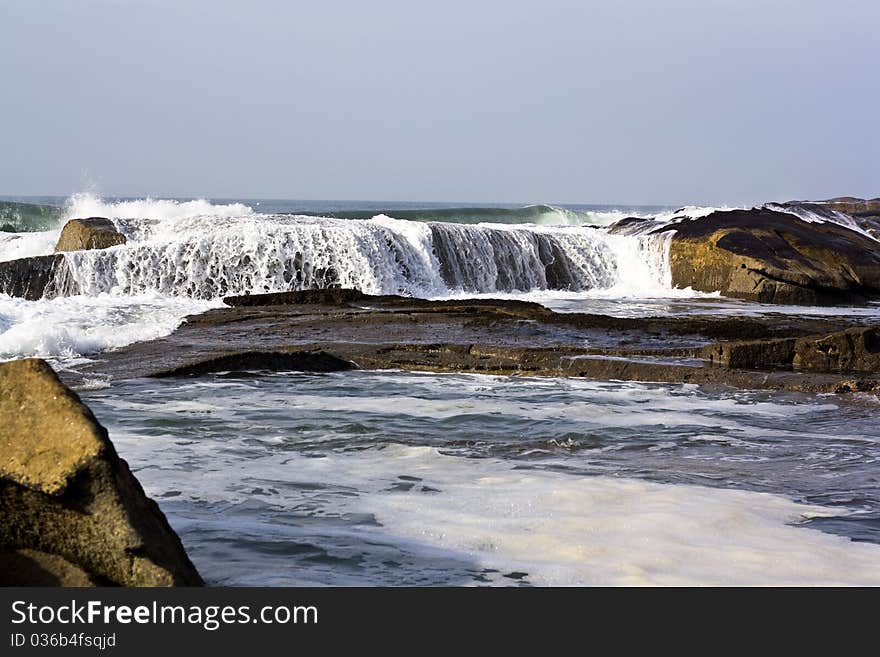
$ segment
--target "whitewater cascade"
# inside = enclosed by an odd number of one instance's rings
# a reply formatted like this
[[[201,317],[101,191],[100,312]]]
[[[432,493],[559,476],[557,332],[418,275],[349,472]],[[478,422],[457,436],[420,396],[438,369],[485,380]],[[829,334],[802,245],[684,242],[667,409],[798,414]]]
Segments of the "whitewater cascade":
[[[427,297],[459,292],[480,293],[550,290],[581,291],[625,286],[648,291],[671,287],[668,258],[670,233],[615,235],[597,227],[450,223],[406,221],[380,215],[366,221],[301,216],[249,214],[226,216],[213,214],[200,216],[174,216],[161,219],[113,219],[129,242],[109,249],[66,253],[68,272],[55,285],[59,293],[95,295],[105,293],[131,295],[151,292],[209,300],[227,295],[335,287],[355,288],[370,294],[399,294]]]

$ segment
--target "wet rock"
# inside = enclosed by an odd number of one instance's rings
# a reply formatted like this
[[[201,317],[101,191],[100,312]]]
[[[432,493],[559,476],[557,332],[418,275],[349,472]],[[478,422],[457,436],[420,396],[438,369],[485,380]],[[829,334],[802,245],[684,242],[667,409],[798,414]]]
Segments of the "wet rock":
[[[835,223],[808,223],[786,213],[761,208],[749,210],[719,211],[702,218],[682,221],[672,226],[676,232],[671,242],[670,255],[673,283],[679,287],[688,287],[707,292],[720,291],[723,295],[767,303],[822,305],[863,302],[867,299],[880,297],[880,252],[876,240]]]
[[[158,377],[185,376],[195,376],[214,372],[235,371],[289,371],[312,372],[332,372],[352,370],[358,368],[355,364],[322,351],[314,352],[262,352],[244,351],[217,356],[179,366],[169,370],[159,372],[152,375]]]
[[[867,200],[850,197],[841,197],[822,201],[811,202],[799,201],[793,201],[780,204],[781,207],[797,210],[805,210],[817,216],[833,221],[839,221],[841,214],[847,215],[857,226],[875,239],[880,241],[880,198]]]
[[[701,355],[711,363],[715,365],[736,369],[745,369],[758,370],[784,368],[791,367],[795,353],[795,339],[772,339],[763,340],[723,342],[704,348]]]
[[[158,340],[133,344],[103,355],[101,359],[83,366],[79,376],[115,378],[196,375],[220,371],[275,370],[318,370],[317,365],[328,368],[397,369],[445,372],[476,372],[506,375],[565,376],[642,381],[684,382],[762,389],[836,392],[858,380],[859,390],[874,390],[880,371],[862,370],[861,379],[833,370],[791,370],[797,339],[812,340],[862,326],[857,318],[776,314],[766,318],[692,317],[621,318],[583,313],[557,313],[532,302],[485,299],[424,300],[397,296],[373,296],[341,289],[230,297],[225,300],[231,305],[188,318],[174,333]],[[320,354],[316,364],[307,361]]]
[[[364,293],[357,290],[345,288],[330,288],[276,293],[254,294],[224,297],[223,302],[232,307],[265,306],[320,304],[335,305],[362,302],[378,298]]]
[[[0,293],[29,300],[37,300],[41,298],[59,296],[69,294],[75,294],[75,284],[70,280],[67,262],[62,254],[38,256],[0,262]]]
[[[812,336],[796,338],[721,342],[703,348],[699,354],[713,365],[736,369],[767,370],[782,368],[791,368],[802,371],[831,372],[855,372],[880,373],[880,331],[875,327],[857,326],[822,336]]]
[[[880,372],[880,330],[874,327],[856,327],[819,338],[801,338],[796,341],[793,364],[796,369],[818,371],[841,371]]]
[[[610,225],[607,229],[610,234],[618,234],[629,235],[642,233],[649,229],[654,222],[654,218],[638,217],[626,217]]]
[[[126,243],[126,239],[109,219],[98,217],[74,219],[67,222],[63,228],[55,249],[56,253],[61,252],[94,249],[101,249]]]
[[[829,209],[848,214],[854,217],[880,217],[880,198],[868,199],[869,200],[852,197],[839,197],[830,199],[817,203]]]
[[[142,586],[199,585],[203,582],[159,508],[146,494],[114,448],[105,431],[75,393],[64,386],[44,360],[28,359],[0,364],[0,493],[0,549],[8,564],[28,559],[34,573],[32,584],[44,583],[49,576],[67,582],[84,577],[102,584]]]

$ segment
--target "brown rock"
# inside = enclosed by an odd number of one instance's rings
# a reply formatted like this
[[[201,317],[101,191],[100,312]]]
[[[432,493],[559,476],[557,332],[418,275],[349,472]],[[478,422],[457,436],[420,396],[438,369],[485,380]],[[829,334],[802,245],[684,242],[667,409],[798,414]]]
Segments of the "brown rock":
[[[789,214],[762,208],[758,209],[715,212],[703,218],[682,221],[672,226],[676,231],[671,243],[670,254],[673,283],[679,287],[690,287],[705,292],[720,291],[723,295],[768,303],[801,304],[827,304],[860,302],[880,296],[880,251],[876,240],[834,223],[808,223]]]
[[[94,249],[101,249],[125,243],[126,239],[124,235],[120,233],[109,219],[97,217],[74,219],[67,222],[62,230],[59,240],[55,248],[55,252],[72,251]]]
[[[90,575],[77,566],[59,556],[33,550],[23,549],[10,552],[0,553],[0,586],[54,586],[77,587],[92,587],[97,585]]]
[[[880,216],[880,198],[868,199],[868,200],[852,197],[840,197],[818,202],[825,207],[851,215],[855,217],[861,217]]]
[[[795,353],[795,339],[772,339],[764,340],[722,342],[703,348],[701,356],[714,365],[718,365],[734,369],[773,369],[790,367]]]
[[[794,338],[720,342],[703,348],[699,354],[713,365],[736,369],[767,370],[792,367],[796,370],[820,372],[854,372],[875,373],[880,372],[880,330],[874,327],[858,326],[825,335]]]
[[[28,359],[0,364],[0,508],[0,553],[33,550],[63,559],[101,583],[132,586],[200,585],[203,581],[188,558],[178,538],[155,503],[147,497],[125,462],[119,458],[105,431],[75,393],[64,386],[44,360]]]
[[[793,364],[796,369],[816,371],[843,371],[876,372],[880,371],[880,330],[873,327],[856,327],[819,338],[801,338],[796,341]]]

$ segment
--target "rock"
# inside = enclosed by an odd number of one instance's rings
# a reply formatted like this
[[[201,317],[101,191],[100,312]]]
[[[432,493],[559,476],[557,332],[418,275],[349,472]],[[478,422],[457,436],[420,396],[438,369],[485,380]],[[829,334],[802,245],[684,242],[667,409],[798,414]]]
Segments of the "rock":
[[[336,306],[341,304],[369,302],[378,298],[383,299],[388,297],[376,297],[365,294],[355,289],[341,288],[329,288],[276,293],[252,294],[237,296],[228,296],[223,299],[224,303],[234,307],[287,305],[294,304],[310,305],[315,304],[324,304]]]
[[[322,351],[266,352],[243,351],[217,356],[156,373],[155,377],[188,376],[197,376],[213,372],[248,371],[266,371],[332,372],[347,371],[358,368],[355,364]]]
[[[788,315],[778,312],[769,317],[739,318],[707,316],[626,318],[572,312],[558,313],[532,302],[490,299],[425,300],[392,295],[373,296],[350,290],[336,289],[228,297],[226,305],[189,318],[172,334],[156,340],[136,343],[104,354],[101,359],[83,365],[75,376],[111,380],[136,377],[199,375],[210,372],[284,369],[326,371],[348,368],[481,373],[705,384],[747,388],[821,392],[880,389],[880,369],[858,374],[792,369],[796,340],[820,338],[868,324],[858,317]],[[63,374],[72,381],[77,380],[68,370]]]
[[[880,241],[880,215],[873,217],[856,218],[855,219],[860,228],[877,240]]]
[[[880,329],[868,326],[856,326],[822,336],[812,336],[792,338],[720,342],[703,348],[699,354],[713,365],[735,369],[768,370],[783,368],[791,368],[802,371],[825,372],[855,372],[880,373]]]
[[[126,243],[126,239],[109,219],[98,217],[74,219],[67,222],[63,228],[55,249],[56,253],[68,251],[95,249],[101,249]]]
[[[816,203],[830,209],[848,214],[855,217],[880,217],[880,198],[876,198],[867,200],[851,197],[840,197],[817,202]]]
[[[821,338],[801,338],[796,341],[793,365],[796,369],[816,371],[843,371],[876,372],[880,371],[880,330],[874,327],[855,327],[841,332],[837,332]]]
[[[642,233],[649,229],[654,222],[654,218],[638,217],[626,217],[615,222],[608,227],[607,231],[612,234],[620,234],[629,235]]]
[[[819,201],[789,201],[778,205],[789,208],[803,208],[820,214],[830,211],[844,213],[854,217],[880,217],[880,198],[868,199],[869,200],[853,197],[838,197]]]
[[[0,553],[0,586],[45,586],[90,587],[96,586],[94,579],[82,569],[59,556],[35,550],[22,549],[10,552]]]
[[[76,285],[69,277],[68,265],[63,255],[38,256],[0,262],[0,293],[29,300],[72,294],[76,294]]]
[[[763,208],[749,210],[718,211],[702,218],[684,220],[670,226],[676,231],[671,241],[670,260],[674,285],[707,292],[720,291],[723,295],[767,303],[822,305],[857,303],[880,296],[880,251],[876,240],[838,224],[805,222],[790,214]]]
[[[786,208],[806,210],[815,215],[832,220],[838,220],[841,213],[849,216],[857,226],[869,234],[875,239],[880,240],[880,198],[867,200],[850,197],[840,197],[823,201],[808,202],[804,201],[791,201],[779,205]]]
[[[704,348],[701,355],[712,364],[735,369],[748,369],[755,370],[785,368],[790,367],[795,353],[795,339],[776,339],[769,340],[735,341],[718,343]]]
[[[84,576],[98,583],[128,586],[202,585],[202,580],[158,506],[147,497],[125,462],[119,458],[105,431],[75,393],[64,386],[44,360],[28,359],[0,364],[0,486],[0,549],[8,563],[28,559],[36,570],[67,582]],[[30,583],[37,584],[46,580],[35,575]]]

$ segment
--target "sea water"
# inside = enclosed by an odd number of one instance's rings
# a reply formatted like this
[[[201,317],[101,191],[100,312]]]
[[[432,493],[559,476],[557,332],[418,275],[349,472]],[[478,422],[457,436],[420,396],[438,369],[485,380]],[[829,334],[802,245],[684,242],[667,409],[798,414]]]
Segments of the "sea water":
[[[287,584],[880,584],[877,397],[706,391],[693,386],[388,372],[355,372],[342,374],[231,373],[181,380],[86,381],[79,390],[151,496],[157,499],[207,581],[216,584],[268,585]],[[64,220],[78,216],[108,216],[127,237],[127,244],[100,251],[67,253],[69,296],[28,301],[0,295],[0,359],[45,356],[58,369],[71,368],[114,348],[167,335],[190,315],[223,305],[222,295],[342,285],[367,291],[435,298],[485,297],[533,300],[561,311],[630,316],[829,314],[880,317],[880,306],[840,309],[764,306],[671,287],[666,226],[674,216],[703,216],[712,208],[644,208],[382,204],[331,202],[102,199],[82,194],[60,203],[54,225],[49,210],[11,215],[5,220],[19,232],[0,232],[0,261],[51,253]],[[644,216],[644,225],[625,235],[608,233],[606,226],[626,216]]]
[[[698,314],[764,315],[781,312],[779,307],[718,298],[718,294],[673,288],[669,263],[670,231],[662,230],[675,217],[699,217],[715,209],[704,207],[525,206],[441,204],[280,201],[131,199],[107,200],[83,193],[67,199],[37,199],[57,203],[55,225],[46,225],[52,206],[42,205],[30,213],[11,203],[4,217],[23,232],[0,232],[0,261],[52,253],[63,223],[72,217],[105,216],[127,237],[127,243],[107,249],[64,254],[69,270],[55,286],[63,295],[31,302],[0,294],[0,359],[39,355],[64,364],[130,343],[168,335],[188,315],[221,305],[225,295],[343,286],[374,294],[400,294],[428,298],[484,297],[532,300],[564,312],[587,312],[629,317]],[[880,304],[862,308],[785,308],[797,314],[840,314],[880,317]],[[629,215],[646,219],[628,234],[609,234],[606,226]]]
[[[82,393],[147,491],[160,503],[208,583],[234,585],[503,585],[880,584],[880,432],[877,399],[757,392],[708,393],[695,386],[399,372],[227,374],[191,379],[136,380]]]

